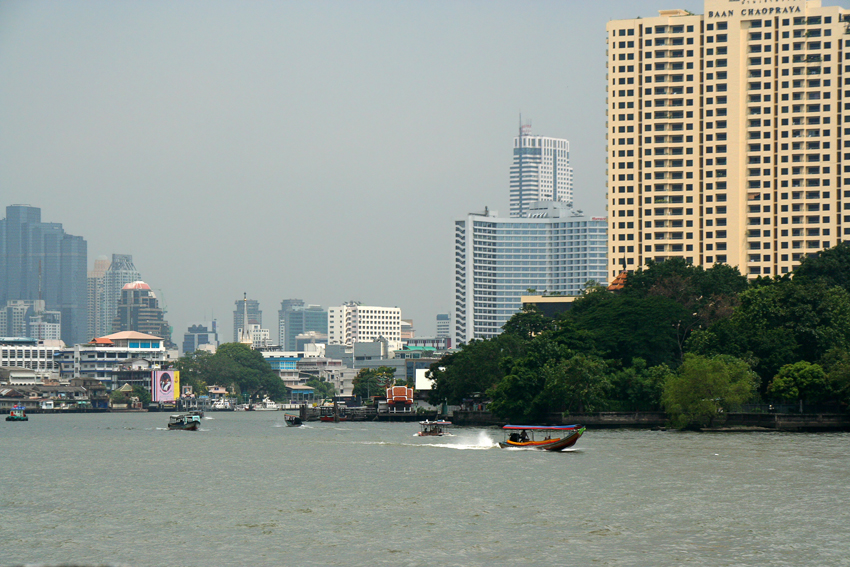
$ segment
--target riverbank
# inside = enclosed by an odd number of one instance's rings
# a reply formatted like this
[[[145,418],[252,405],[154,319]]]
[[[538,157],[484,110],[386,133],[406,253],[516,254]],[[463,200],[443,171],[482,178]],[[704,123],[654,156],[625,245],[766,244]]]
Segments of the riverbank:
[[[714,427],[702,429],[713,431],[775,431],[800,432],[850,431],[850,414],[829,414],[825,413],[809,414],[769,413],[727,413]],[[578,423],[596,429],[632,428],[637,429],[659,429],[668,427],[669,421],[665,412],[600,412],[576,414],[553,414],[549,416],[548,423],[554,425],[564,425]],[[497,418],[488,412],[478,411],[455,411],[451,418],[455,425],[480,426],[500,426],[505,424],[504,420]]]

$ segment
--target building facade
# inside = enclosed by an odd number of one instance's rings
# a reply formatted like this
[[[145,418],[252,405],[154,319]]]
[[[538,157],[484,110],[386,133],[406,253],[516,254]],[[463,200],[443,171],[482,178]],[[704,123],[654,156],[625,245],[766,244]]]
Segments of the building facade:
[[[522,308],[521,297],[532,288],[543,294],[579,295],[589,281],[606,284],[607,222],[605,218],[588,218],[565,203],[539,202],[529,206],[527,218],[500,218],[496,212],[473,213],[455,221],[455,273],[454,346],[473,340],[491,338],[501,333],[503,325]]]
[[[396,307],[365,306],[355,302],[349,302],[337,307],[330,307],[328,311],[328,345],[346,345],[351,346],[359,342],[373,342],[384,338],[392,351],[401,348],[401,309]]]
[[[279,329],[280,345],[283,350],[290,351],[298,350],[296,342],[299,335],[311,332],[322,335],[328,335],[328,312],[319,305],[307,305],[299,299],[282,300],[279,315]]]
[[[436,314],[436,338],[447,338],[451,336],[451,319],[450,314],[446,313],[447,314]]]
[[[54,359],[54,354],[64,347],[64,343],[58,340],[38,340],[30,338],[8,337],[0,337],[0,367],[15,368],[24,368],[32,370],[39,381],[48,378],[58,378],[60,369],[59,361]]]
[[[532,135],[530,125],[521,125],[519,135],[514,138],[513,161],[510,171],[510,217],[521,217],[525,215],[530,204],[537,201],[555,201],[571,203],[573,196],[573,172],[569,160],[569,142],[564,139],[536,136]]]
[[[0,220],[0,305],[5,306],[9,300],[44,300],[47,311],[60,311],[62,340],[67,344],[85,341],[88,330],[86,285],[87,243],[82,237],[66,234],[61,224],[41,222],[41,209],[27,205],[12,205],[6,207],[6,217]]]
[[[217,326],[217,320],[191,324],[184,335],[182,346],[183,355],[192,353],[199,349],[202,345],[209,345],[214,349],[218,347],[219,342]]]
[[[144,380],[144,375],[149,380],[151,370],[168,367],[176,359],[177,351],[168,351],[162,338],[132,331],[120,332],[98,338],[87,344],[79,344],[59,350],[53,355],[60,366],[61,379],[65,381],[73,379],[95,379],[103,383],[110,390],[123,383],[130,383]]]
[[[846,33],[849,11],[813,0],[775,0],[756,4],[737,0],[705,0],[703,16],[680,10],[662,10],[657,17],[610,21],[607,25],[607,200],[609,211],[608,277],[644,266],[648,261],[679,257],[698,265],[731,264],[750,277],[789,274],[804,256],[830,247],[850,236],[850,190],[850,167],[841,163],[850,157],[850,109],[846,108],[848,69],[843,63],[850,39]]]
[[[9,300],[4,307],[0,307],[0,335],[10,337],[32,338],[38,340],[61,340],[61,311],[47,311],[45,300]]]

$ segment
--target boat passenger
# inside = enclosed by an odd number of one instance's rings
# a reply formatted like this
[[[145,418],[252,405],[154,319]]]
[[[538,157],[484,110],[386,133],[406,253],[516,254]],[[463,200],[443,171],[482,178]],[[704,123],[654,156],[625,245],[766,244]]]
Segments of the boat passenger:
[[[529,440],[528,434],[527,434],[526,430],[522,430],[521,434],[520,435],[520,440],[523,442],[528,442]]]

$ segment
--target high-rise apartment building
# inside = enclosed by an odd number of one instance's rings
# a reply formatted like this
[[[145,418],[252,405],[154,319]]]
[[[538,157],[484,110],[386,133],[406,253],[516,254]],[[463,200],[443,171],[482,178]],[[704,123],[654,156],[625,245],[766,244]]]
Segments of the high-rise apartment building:
[[[484,213],[473,213],[455,221],[455,280],[454,337],[457,345],[471,340],[492,338],[501,333],[503,325],[522,308],[521,296],[533,288],[538,292],[565,295],[579,295],[590,280],[603,284],[607,282],[606,269],[607,222],[605,218],[588,218],[565,203],[547,201],[530,204],[525,218],[500,218],[496,212],[485,209]]]
[[[537,201],[556,201],[571,203],[573,195],[573,172],[569,160],[569,141],[562,139],[531,135],[531,126],[521,124],[519,134],[514,140],[513,161],[510,171],[510,217],[521,217],[525,215],[530,204]]]
[[[248,329],[251,329],[250,325],[257,325],[262,328],[262,312],[259,308],[259,304],[258,300],[251,300],[244,298],[235,302],[235,309],[233,313],[233,342],[238,342],[241,340],[239,332],[245,325],[245,313],[247,310],[247,319]]]
[[[680,10],[662,10],[657,17],[612,21],[607,24],[607,106],[609,242],[608,277],[643,266],[647,261],[681,257],[698,265],[729,263],[751,277],[789,273],[806,254],[833,246],[850,235],[850,216],[843,216],[850,203],[850,154],[850,85],[850,66],[844,65],[844,53],[850,50],[849,11],[813,0],[774,0],[756,3],[738,0],[705,0],[703,16]]]
[[[396,307],[365,306],[355,302],[349,302],[337,307],[328,307],[328,344],[352,346],[355,342],[372,342],[384,338],[391,350],[401,349],[401,310]]]
[[[85,343],[88,330],[87,318],[86,283],[87,243],[82,237],[66,234],[60,223],[41,223],[41,209],[26,205],[6,206],[6,217],[0,220],[0,305],[5,306],[9,300],[44,300],[47,311],[59,311],[61,321],[61,338],[67,344]]]

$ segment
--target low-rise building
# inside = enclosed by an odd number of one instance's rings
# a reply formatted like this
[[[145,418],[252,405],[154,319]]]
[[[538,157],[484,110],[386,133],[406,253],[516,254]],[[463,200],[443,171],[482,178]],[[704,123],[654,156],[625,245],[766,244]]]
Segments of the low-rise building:
[[[12,337],[0,337],[0,366],[12,368],[24,368],[33,370],[38,380],[53,378],[59,378],[59,362],[53,356],[65,346],[61,340],[37,340],[32,338]]]
[[[87,378],[100,380],[110,391],[124,383],[136,383],[141,381],[144,373],[149,377],[151,370],[169,367],[177,358],[177,350],[166,349],[163,338],[133,331],[124,331],[94,339],[89,343],[65,348],[58,351],[57,356],[60,366],[60,379]]]

